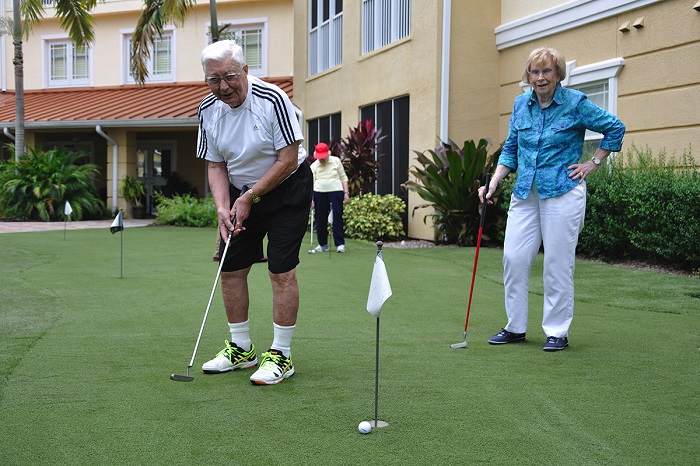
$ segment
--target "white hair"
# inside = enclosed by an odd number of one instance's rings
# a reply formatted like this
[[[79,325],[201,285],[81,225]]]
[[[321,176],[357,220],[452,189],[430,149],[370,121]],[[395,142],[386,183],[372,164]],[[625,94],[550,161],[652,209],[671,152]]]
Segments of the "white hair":
[[[206,65],[210,60],[219,61],[227,59],[232,59],[242,67],[246,64],[245,57],[242,47],[232,40],[222,40],[211,44],[204,48],[201,55],[201,63],[204,71],[206,72]]]

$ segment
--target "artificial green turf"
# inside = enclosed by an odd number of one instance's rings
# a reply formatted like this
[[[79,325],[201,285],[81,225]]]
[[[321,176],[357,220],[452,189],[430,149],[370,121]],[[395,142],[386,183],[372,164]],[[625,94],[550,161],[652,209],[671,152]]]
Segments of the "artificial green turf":
[[[100,229],[57,232],[1,234],[0,245],[0,463],[9,465],[64,464],[526,464],[681,464],[697,462],[700,422],[700,298],[700,279],[579,261],[576,267],[576,310],[567,351],[543,353],[541,256],[532,275],[528,342],[494,347],[485,341],[504,324],[501,251],[482,247],[474,292],[467,348],[454,350],[449,346],[462,340],[474,248],[385,249],[384,256],[393,292],[381,313],[379,415],[390,425],[364,436],[356,432],[358,422],[374,418],[375,320],[365,309],[376,246],[349,240],[346,254],[307,254],[304,242],[298,273],[302,304],[292,347],[297,375],[277,386],[259,387],[249,384],[250,370],[211,376],[198,369],[221,348],[228,335],[220,294],[217,290],[189,384],[170,381],[170,373],[185,373],[211,290],[217,264],[211,261],[213,229],[133,228],[124,231],[124,278],[120,278],[119,236]],[[270,286],[265,265],[255,265],[251,274],[251,333],[258,350],[265,351],[272,338]]]

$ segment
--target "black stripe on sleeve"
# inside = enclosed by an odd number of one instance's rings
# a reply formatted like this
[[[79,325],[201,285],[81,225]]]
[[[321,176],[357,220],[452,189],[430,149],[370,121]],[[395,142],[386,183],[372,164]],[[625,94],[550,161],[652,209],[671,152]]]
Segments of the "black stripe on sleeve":
[[[207,143],[206,131],[203,126],[203,111],[208,108],[212,106],[218,99],[212,94],[208,95],[210,96],[205,97],[198,107],[199,133],[199,138],[198,145],[196,153],[196,158],[206,158],[208,148]]]
[[[292,125],[290,120],[291,116],[287,112],[283,96],[281,95],[281,91],[255,84],[252,85],[253,95],[261,98],[267,100],[272,103],[282,134],[287,145],[294,143],[296,141]]]

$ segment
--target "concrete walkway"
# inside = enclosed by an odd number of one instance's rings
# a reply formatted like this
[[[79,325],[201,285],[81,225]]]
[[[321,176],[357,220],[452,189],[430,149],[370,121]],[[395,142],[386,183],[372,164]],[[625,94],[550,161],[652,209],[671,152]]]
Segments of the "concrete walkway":
[[[65,230],[91,229],[98,229],[103,228],[108,230],[112,223],[113,219],[108,220],[88,221],[77,221],[61,222],[0,222],[0,233],[35,232],[40,231],[63,230],[65,226]],[[143,227],[151,225],[155,219],[123,219],[124,228]]]

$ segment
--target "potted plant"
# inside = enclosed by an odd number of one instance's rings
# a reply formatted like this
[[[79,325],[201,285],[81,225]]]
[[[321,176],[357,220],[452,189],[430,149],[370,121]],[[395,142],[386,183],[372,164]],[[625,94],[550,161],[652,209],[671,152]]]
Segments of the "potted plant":
[[[132,204],[132,218],[141,219],[145,218],[146,210],[145,206],[141,203],[146,193],[145,185],[139,180],[136,177],[127,175],[123,179],[121,183],[121,191],[124,198]]]

